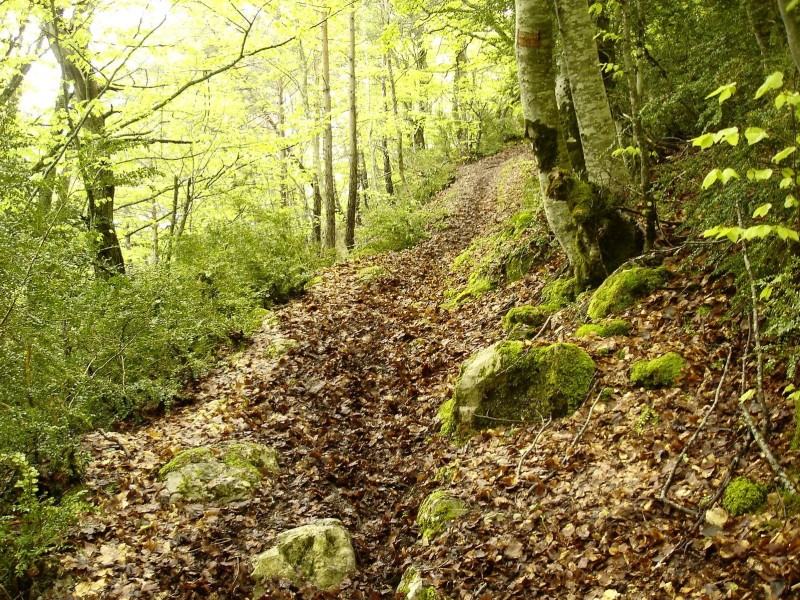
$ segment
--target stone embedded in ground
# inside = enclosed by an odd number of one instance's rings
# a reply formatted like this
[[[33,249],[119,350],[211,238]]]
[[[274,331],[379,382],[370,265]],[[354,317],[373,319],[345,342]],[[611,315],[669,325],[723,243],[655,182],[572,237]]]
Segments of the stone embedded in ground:
[[[593,361],[585,351],[573,344],[558,343],[547,346],[531,346],[519,341],[504,340],[480,351],[463,364],[452,400],[443,405],[440,414],[443,435],[455,434],[471,428],[495,427],[523,422],[535,422],[543,419],[567,416],[576,410],[586,398],[595,369]]]
[[[253,569],[253,577],[258,583],[256,597],[263,597],[263,587],[271,581],[288,580],[297,585],[310,585],[326,591],[338,588],[346,577],[356,569],[355,555],[349,534],[338,519],[322,519],[309,524],[286,531],[277,536],[272,547],[252,559]]]
[[[395,594],[405,600],[447,600],[446,596],[437,591],[434,587],[425,585],[425,581],[420,572],[416,567],[410,566],[405,571]]]
[[[444,530],[448,523],[461,516],[466,511],[461,501],[441,490],[436,490],[427,496],[421,505],[417,516],[416,523],[421,533],[423,540],[427,540]]]
[[[216,501],[222,503],[245,499],[253,493],[262,480],[264,473],[275,473],[279,471],[277,451],[267,446],[249,442],[230,442],[218,445],[193,448],[180,452],[159,471],[159,478],[165,482],[165,490],[170,502],[195,502]]]
[[[630,384],[652,389],[662,387],[673,387],[681,374],[686,364],[685,359],[680,355],[674,352],[670,352],[652,360],[641,360],[634,363],[631,368],[630,379]]]
[[[632,306],[641,298],[649,294],[666,283],[666,271],[663,267],[655,269],[639,267],[618,272],[608,277],[593,294],[587,312],[590,318],[597,320],[614,313],[623,311]]]
[[[279,358],[283,356],[293,349],[299,346],[299,343],[295,340],[288,338],[275,338],[270,341],[266,351],[268,357],[273,358]]]
[[[559,306],[555,304],[545,304],[536,306],[521,306],[512,308],[502,319],[502,324],[503,328],[507,333],[508,338],[514,340],[522,340],[534,337],[550,315],[551,315],[559,310]]]

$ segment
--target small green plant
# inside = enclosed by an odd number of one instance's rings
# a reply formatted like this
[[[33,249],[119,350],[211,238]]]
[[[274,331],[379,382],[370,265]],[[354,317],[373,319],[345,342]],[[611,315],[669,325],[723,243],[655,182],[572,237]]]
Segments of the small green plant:
[[[3,515],[0,519],[0,547],[4,548],[0,556],[0,588],[10,593],[17,591],[29,573],[37,571],[46,555],[62,547],[67,533],[81,513],[90,507],[81,500],[82,493],[67,495],[58,504],[51,498],[43,497],[39,488],[39,473],[21,453],[0,454],[0,507]]]
[[[660,416],[653,408],[648,405],[643,405],[640,410],[640,414],[634,427],[635,432],[640,435],[646,430],[655,425],[660,421]]]

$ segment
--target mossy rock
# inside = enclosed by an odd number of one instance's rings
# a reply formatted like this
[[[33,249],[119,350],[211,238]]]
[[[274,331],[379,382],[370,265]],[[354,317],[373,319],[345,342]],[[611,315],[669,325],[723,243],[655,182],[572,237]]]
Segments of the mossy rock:
[[[502,326],[509,339],[518,340],[523,340],[533,337],[543,325],[549,316],[553,314],[559,310],[559,306],[554,304],[546,304],[537,306],[522,306],[513,308],[502,318]]]
[[[465,287],[461,291],[447,290],[444,295],[450,299],[442,305],[448,309],[456,307],[473,298],[476,298],[491,290],[495,289],[496,284],[480,272],[476,271],[471,274]]]
[[[423,540],[428,540],[446,528],[448,523],[461,516],[466,512],[461,501],[441,490],[436,490],[427,496],[421,505],[416,519],[416,523],[421,533]]]
[[[264,597],[264,586],[272,581],[287,580],[300,586],[309,584],[319,589],[327,591],[338,589],[345,577],[356,569],[356,561],[350,535],[338,519],[322,519],[311,523],[279,534],[270,548],[252,559],[253,571],[252,575],[258,584],[255,594],[256,598]]]
[[[626,336],[630,335],[631,327],[627,322],[621,319],[608,319],[596,324],[586,324],[578,328],[575,333],[575,337],[586,337],[591,335],[595,335],[601,337]]]
[[[732,515],[742,515],[756,512],[763,506],[767,498],[767,487],[746,477],[737,477],[730,482],[725,491],[722,502],[723,507]]]
[[[445,404],[440,411],[443,435],[462,435],[472,428],[488,427],[523,422],[532,422],[551,417],[561,417],[571,414],[581,405],[588,393],[595,366],[588,354],[576,345],[560,343],[547,346],[531,346],[523,342],[504,340],[478,352],[463,364],[452,400]]]
[[[434,587],[426,585],[421,573],[417,568],[412,565],[406,569],[397,588],[396,595],[405,600],[447,600],[446,596],[437,591]]]
[[[669,352],[651,361],[643,360],[635,362],[632,366],[630,376],[630,384],[637,386],[642,386],[646,388],[653,389],[663,387],[671,387],[675,385],[676,381],[681,374],[686,364],[685,359],[680,355],[674,352]]]
[[[168,463],[159,470],[159,479],[165,482],[165,490],[171,502],[215,501],[224,503],[243,499],[252,494],[266,473],[275,473],[279,471],[276,451],[268,446],[247,442],[231,442],[224,444],[194,448],[180,452]]]
[[[561,309],[575,301],[579,291],[577,281],[573,278],[560,278],[549,282],[543,287],[541,295],[542,299],[546,305],[554,305]]]
[[[641,298],[666,284],[666,270],[662,267],[654,269],[642,267],[636,267],[631,269],[618,272],[607,278],[594,293],[588,308],[588,316],[596,321],[611,314],[623,311],[631,307]]]

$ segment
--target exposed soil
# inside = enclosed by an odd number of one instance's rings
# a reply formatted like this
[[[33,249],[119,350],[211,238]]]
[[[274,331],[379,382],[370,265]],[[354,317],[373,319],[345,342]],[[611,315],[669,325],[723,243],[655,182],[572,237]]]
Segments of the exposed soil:
[[[562,265],[557,261],[537,267],[524,279],[451,311],[442,308],[444,290],[464,279],[449,272],[453,258],[504,218],[496,203],[496,179],[505,164],[527,158],[525,148],[518,147],[461,168],[457,181],[436,200],[449,206],[449,215],[429,238],[410,250],[357,260],[331,268],[305,295],[277,312],[278,323],[266,326],[250,346],[200,383],[189,405],[150,425],[122,433],[92,434],[85,442],[94,460],[88,466],[87,485],[100,510],[85,520],[70,552],[61,555],[62,577],[50,598],[251,598],[248,558],[266,548],[275,534],[314,518],[337,517],[351,530],[360,568],[338,593],[325,594],[277,583],[268,598],[393,598],[403,570],[413,562],[450,598],[615,598],[749,598],[788,597],[800,579],[798,518],[783,518],[777,493],[761,516],[732,517],[722,527],[704,522],[701,501],[715,496],[748,437],[736,414],[744,339],[729,311],[730,283],[668,260],[671,288],[657,292],[625,316],[635,329],[632,337],[572,339],[581,308],[567,309],[555,317],[540,341],[568,340],[584,346],[599,366],[594,390],[582,409],[564,421],[487,430],[459,448],[438,435],[437,409],[449,397],[461,363],[473,352],[501,338],[500,318],[510,307],[534,302],[543,285]],[[282,473],[249,500],[225,506],[166,504],[156,473],[180,449],[229,440],[248,440],[272,445],[281,452]],[[430,543],[422,544],[413,520],[426,493],[443,486],[465,501],[469,513]],[[679,351],[691,364],[677,387],[656,391],[630,388],[627,375],[631,362],[669,351]],[[668,496],[697,515],[666,506],[657,499],[663,483],[712,402],[731,343],[734,355],[717,407],[677,471]],[[769,482],[772,473],[751,449],[735,470]],[[776,432],[791,428],[791,407],[770,387]],[[294,339],[298,345],[278,360],[269,357],[270,341],[278,337]],[[785,434],[774,439],[784,464],[797,464]],[[374,265],[386,270],[371,277],[360,271]],[[593,402],[604,388],[611,389],[608,398]],[[643,422],[643,406],[657,416]]]

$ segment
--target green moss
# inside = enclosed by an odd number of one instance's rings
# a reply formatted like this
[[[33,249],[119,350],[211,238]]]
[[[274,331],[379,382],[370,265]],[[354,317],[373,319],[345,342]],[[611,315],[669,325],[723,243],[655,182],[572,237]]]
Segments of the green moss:
[[[647,405],[643,405],[640,410],[640,414],[634,427],[635,432],[640,435],[649,428],[657,424],[660,420],[660,415],[651,407]]]
[[[547,283],[542,290],[541,297],[545,304],[551,304],[556,305],[560,308],[566,306],[575,301],[578,291],[577,281],[573,278],[558,278]]]
[[[560,417],[570,414],[584,401],[594,372],[594,363],[586,352],[573,344],[555,344],[548,346],[530,347],[522,342],[506,340],[478,353],[465,363],[453,398],[455,402],[451,411],[456,430],[465,425],[458,420],[469,419],[467,426],[482,427],[497,427],[501,425],[536,421],[550,417]]]
[[[310,279],[305,283],[304,288],[305,289],[307,290],[315,286],[319,285],[324,281],[323,277],[319,276],[315,276]]]
[[[448,466],[446,467],[442,467],[437,470],[434,476],[434,481],[442,483],[448,484],[452,483],[458,473],[458,467],[454,466]]]
[[[538,306],[522,306],[513,308],[502,318],[502,326],[510,339],[517,340],[527,339],[534,336],[545,322],[547,318],[558,310],[559,306],[555,304],[547,304]]]
[[[266,355],[270,358],[276,359],[281,357],[288,353],[292,349],[298,347],[299,343],[295,340],[287,338],[276,338],[271,340],[266,350]]]
[[[666,270],[662,268],[654,269],[639,267],[638,267],[616,273],[606,279],[595,292],[588,308],[588,314],[593,319],[601,319],[613,313],[625,310],[633,305],[638,299],[649,294],[666,283]]]
[[[167,475],[172,472],[179,470],[190,464],[213,461],[215,457],[212,451],[209,447],[201,447],[184,450],[180,452],[171,460],[159,470],[159,477],[163,479]]]
[[[627,322],[621,319],[611,319],[595,324],[586,324],[578,328],[575,333],[575,337],[585,337],[592,334],[602,337],[627,336],[630,334],[631,328]]]
[[[222,462],[229,466],[240,468],[246,476],[247,480],[254,484],[260,481],[262,471],[275,473],[279,471],[277,459],[277,452],[270,448],[257,444],[246,442],[233,442],[223,446]]]
[[[444,529],[448,523],[461,516],[466,512],[460,501],[441,490],[436,490],[425,499],[420,507],[416,521],[421,533],[423,540],[428,540]]]
[[[673,386],[686,365],[686,361],[678,354],[674,352],[669,352],[651,361],[643,360],[635,362],[632,366],[630,376],[630,383],[648,388],[669,387]]]
[[[452,297],[449,301],[443,304],[444,308],[455,308],[469,299],[479,297],[485,293],[494,289],[495,285],[491,280],[476,271],[471,274],[465,288],[458,292],[446,292],[445,295]]]
[[[737,477],[729,483],[723,496],[722,505],[731,515],[741,515],[756,512],[766,502],[767,496],[767,487],[748,478],[744,477]]]
[[[456,430],[458,424],[454,414],[455,399],[450,399],[443,404],[440,408],[438,414],[441,423],[440,434],[443,436],[451,436]]]

